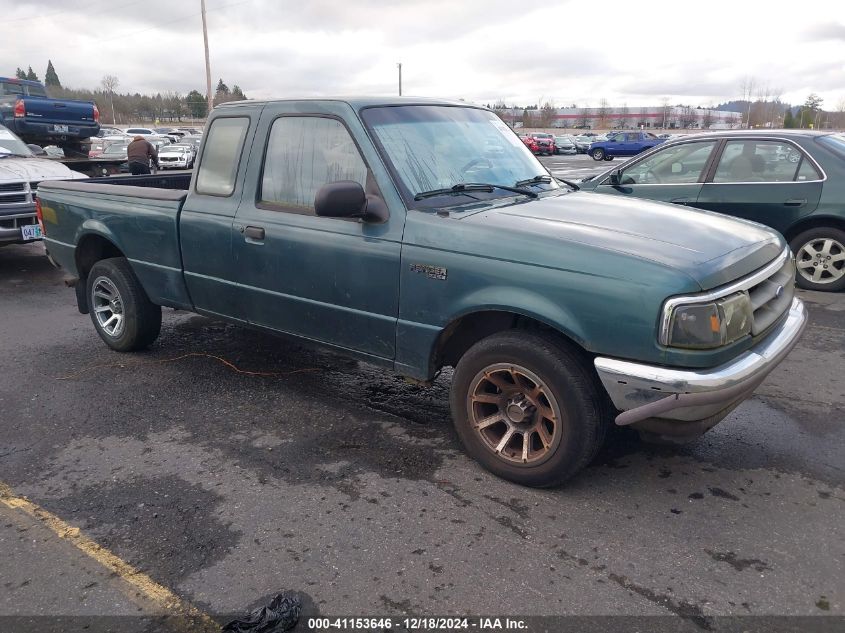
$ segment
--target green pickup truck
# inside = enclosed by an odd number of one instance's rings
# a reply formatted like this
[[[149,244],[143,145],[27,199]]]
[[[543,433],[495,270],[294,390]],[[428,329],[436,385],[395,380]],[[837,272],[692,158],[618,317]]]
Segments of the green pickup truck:
[[[419,381],[431,381],[443,367],[453,367],[450,403],[455,427],[468,453],[496,475],[528,486],[556,486],[579,471],[595,456],[611,423],[630,425],[651,438],[684,439],[703,434],[745,399],[795,345],[807,321],[804,306],[794,295],[795,265],[782,236],[761,225],[673,205],[587,193],[551,177],[519,139],[492,111],[458,102],[400,98],[254,101],[225,104],[212,111],[195,173],[40,184],[39,213],[51,259],[77,280],[77,303],[110,348],[126,352],[150,346],[160,333],[162,305],[187,310],[320,344]]]

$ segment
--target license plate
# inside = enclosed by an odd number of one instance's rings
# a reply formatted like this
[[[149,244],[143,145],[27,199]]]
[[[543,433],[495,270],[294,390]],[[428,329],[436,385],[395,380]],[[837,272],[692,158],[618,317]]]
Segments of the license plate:
[[[38,239],[42,239],[43,236],[40,225],[36,224],[34,225],[26,225],[21,228],[22,234],[22,240],[27,241]]]
[[[68,133],[69,129],[69,126],[65,125],[54,125],[53,127],[55,132],[62,133]]]

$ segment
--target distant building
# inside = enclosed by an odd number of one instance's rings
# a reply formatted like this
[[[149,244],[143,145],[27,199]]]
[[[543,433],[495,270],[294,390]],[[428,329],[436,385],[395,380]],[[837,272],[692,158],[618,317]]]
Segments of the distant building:
[[[551,123],[551,127],[591,129],[633,129],[637,128],[650,129],[730,129],[742,127],[742,113],[680,106],[650,106],[646,107],[569,108],[558,108]],[[540,112],[536,110],[526,110],[514,109],[502,112],[503,119],[519,127],[522,122],[527,127],[537,125]],[[528,121],[523,117],[526,113],[534,121]]]

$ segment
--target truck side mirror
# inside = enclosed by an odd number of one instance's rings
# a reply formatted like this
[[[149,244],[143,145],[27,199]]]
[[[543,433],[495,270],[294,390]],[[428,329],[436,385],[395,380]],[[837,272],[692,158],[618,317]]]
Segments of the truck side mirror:
[[[621,169],[617,169],[609,175],[609,182],[611,186],[619,186],[621,183]]]
[[[46,156],[48,155],[44,148],[38,145],[34,144],[27,144],[27,147],[37,156]]]
[[[363,188],[359,183],[352,181],[340,181],[326,184],[318,190],[315,196],[314,206],[316,215],[322,217],[349,218],[364,217],[367,206],[367,198]]]

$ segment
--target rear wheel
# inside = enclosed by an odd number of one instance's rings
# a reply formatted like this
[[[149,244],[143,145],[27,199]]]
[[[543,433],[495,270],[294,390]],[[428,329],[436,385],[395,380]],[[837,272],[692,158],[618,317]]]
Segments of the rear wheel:
[[[598,148],[591,150],[590,154],[595,161],[600,161],[605,159],[605,151],[601,148]]]
[[[817,227],[806,231],[796,236],[790,243],[796,262],[796,282],[798,286],[805,289],[827,291],[837,291],[845,289],[845,231],[831,227]]]
[[[139,350],[147,347],[158,337],[161,325],[161,308],[151,302],[126,259],[121,257],[102,260],[94,264],[87,278],[87,297],[90,316],[96,330],[105,343],[114,350],[123,352]]]
[[[603,442],[607,427],[602,397],[596,380],[585,363],[551,337],[523,331],[510,331],[493,335],[478,342],[463,356],[456,366],[450,393],[451,411],[456,430],[468,454],[494,474],[522,485],[544,487],[559,485],[582,469],[595,455]]]

